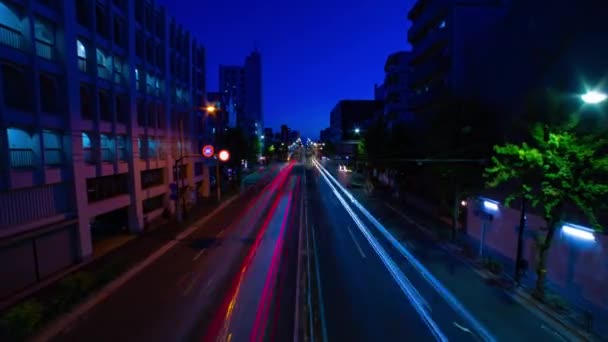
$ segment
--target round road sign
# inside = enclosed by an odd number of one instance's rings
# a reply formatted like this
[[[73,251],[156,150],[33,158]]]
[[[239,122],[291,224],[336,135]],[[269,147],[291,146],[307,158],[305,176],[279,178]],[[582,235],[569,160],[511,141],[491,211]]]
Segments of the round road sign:
[[[214,147],[211,145],[205,145],[202,150],[202,152],[203,156],[208,157],[212,157],[214,153]]]

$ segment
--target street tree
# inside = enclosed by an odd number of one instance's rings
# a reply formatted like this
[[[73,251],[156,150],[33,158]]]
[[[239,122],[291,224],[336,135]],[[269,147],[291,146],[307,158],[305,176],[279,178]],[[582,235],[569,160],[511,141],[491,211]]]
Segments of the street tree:
[[[495,146],[491,164],[485,171],[488,187],[496,187],[502,184],[515,181],[516,185],[505,201],[508,205],[513,199],[523,197],[530,201],[531,205],[539,210],[546,222],[545,235],[538,240],[538,262],[536,266],[537,279],[534,293],[537,298],[543,299],[546,276],[547,258],[554,235],[560,224],[566,217],[565,206],[573,205],[582,212],[597,231],[602,229],[598,221],[597,213],[604,205],[604,200],[608,194],[608,185],[606,181],[608,174],[608,157],[605,152],[607,141],[595,135],[583,135],[575,132],[576,122],[558,127],[554,127],[544,124],[536,124],[531,131],[531,143],[509,144]]]

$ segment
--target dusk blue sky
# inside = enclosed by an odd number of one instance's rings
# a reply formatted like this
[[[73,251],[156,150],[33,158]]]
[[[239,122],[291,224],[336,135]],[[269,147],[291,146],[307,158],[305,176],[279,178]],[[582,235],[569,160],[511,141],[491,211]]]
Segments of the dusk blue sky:
[[[262,54],[263,78],[263,101],[264,125],[276,131],[280,125],[284,123],[301,132],[303,136],[318,138],[319,130],[329,126],[329,112],[340,99],[372,99],[374,83],[381,83],[384,76],[383,67],[387,56],[392,52],[411,49],[407,43],[407,31],[409,24],[406,15],[414,0],[310,0],[301,2],[280,0],[220,0],[212,1],[190,0],[158,0],[178,21],[193,32],[194,37],[205,45],[207,56],[207,91],[215,91],[218,87],[218,65],[223,64],[242,64],[246,56],[257,46]]]

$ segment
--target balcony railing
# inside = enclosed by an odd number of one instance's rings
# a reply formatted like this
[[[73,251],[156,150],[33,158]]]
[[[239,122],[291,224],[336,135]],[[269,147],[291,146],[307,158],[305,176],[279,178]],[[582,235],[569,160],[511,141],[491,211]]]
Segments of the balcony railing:
[[[53,45],[49,44],[49,43],[38,40],[37,40],[35,44],[36,54],[41,57],[50,60],[54,59],[53,58]]]
[[[102,161],[105,162],[112,162],[114,161],[114,157],[111,149],[109,148],[102,148],[101,151]]]
[[[25,48],[25,44],[24,38],[20,31],[17,30],[4,25],[0,24],[0,43],[10,46],[14,48],[24,50]]]
[[[15,149],[10,149],[10,164],[12,168],[35,168],[35,157],[33,149],[25,149],[17,148]]]
[[[48,166],[58,166],[63,164],[63,154],[61,149],[57,148],[46,148],[44,154],[45,160],[45,164]]]

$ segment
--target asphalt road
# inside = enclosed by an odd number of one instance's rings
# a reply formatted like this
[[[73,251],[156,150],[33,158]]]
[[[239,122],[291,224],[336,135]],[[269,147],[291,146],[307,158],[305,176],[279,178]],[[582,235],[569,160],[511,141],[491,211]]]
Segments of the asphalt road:
[[[58,341],[169,341],[200,340],[216,332],[213,325],[217,318],[226,316],[226,304],[228,298],[234,299],[234,284],[244,283],[243,294],[235,300],[244,309],[229,327],[228,333],[245,337],[252,326],[257,325],[259,334],[273,333],[277,336],[291,336],[293,330],[276,328],[277,307],[292,307],[284,312],[284,320],[293,320],[293,302],[295,287],[295,278],[284,270],[289,268],[287,254],[295,242],[292,236],[299,226],[290,224],[298,221],[298,197],[298,170],[291,164],[285,166],[272,183],[260,191],[239,198],[210,219],[201,227],[89,311],[54,339]],[[247,309],[251,299],[261,302],[258,288],[260,279],[270,293],[264,303],[262,313],[269,318],[259,323],[258,303]],[[248,265],[249,259],[255,260],[243,281],[241,275]],[[274,291],[278,284],[282,285],[283,291]],[[267,277],[270,269],[275,270],[272,277]],[[283,304],[277,306],[278,298],[283,298]]]
[[[367,210],[367,214],[332,181],[330,175],[338,182],[348,183],[348,177],[337,171],[337,165],[326,163],[327,176],[316,166],[309,167],[307,172],[310,229],[313,242],[313,253],[317,262],[319,286],[322,298],[317,300],[319,320],[323,322],[321,329],[328,341],[396,341],[400,340],[501,341],[529,340],[548,341],[564,341],[557,333],[546,326],[540,318],[508,297],[499,289],[490,286],[468,266],[441,249],[410,222],[380,202],[372,200],[358,202]]]

